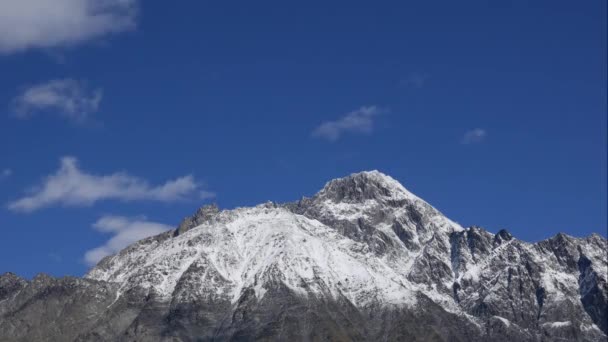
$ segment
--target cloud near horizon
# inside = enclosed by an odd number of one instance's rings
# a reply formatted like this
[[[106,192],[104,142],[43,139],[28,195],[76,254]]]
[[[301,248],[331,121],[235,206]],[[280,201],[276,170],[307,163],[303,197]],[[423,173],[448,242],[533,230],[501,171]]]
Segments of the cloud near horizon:
[[[483,141],[486,137],[488,132],[484,129],[478,128],[467,131],[466,133],[465,133],[461,141],[462,144],[468,144],[479,143]]]
[[[215,194],[201,189],[201,185],[190,175],[180,177],[155,186],[149,184],[146,180],[121,172],[114,173],[107,175],[95,175],[79,169],[77,159],[73,157],[62,157],[60,167],[54,174],[48,175],[40,185],[28,191],[27,195],[8,204],[8,209],[17,212],[31,212],[43,208],[58,205],[75,207],[89,206],[101,200],[111,200],[132,201],[141,200],[165,202],[173,202],[196,197],[203,199],[214,197]]]
[[[88,90],[84,82],[71,79],[57,79],[31,86],[23,90],[13,101],[12,105],[13,113],[17,118],[24,119],[30,118],[37,113],[47,113],[54,114],[74,122],[81,123],[87,120],[90,116],[98,111],[103,95],[102,89],[98,89]]]
[[[333,142],[337,141],[341,136],[347,133],[372,134],[374,126],[374,119],[383,112],[376,106],[364,106],[343,116],[343,117],[333,121],[328,121],[323,123],[314,129],[312,133],[313,137],[324,139]]]
[[[2,0],[0,4],[0,54],[8,54],[21,52],[30,49],[44,49],[74,46],[98,38],[134,29],[136,25],[138,0]]]
[[[92,266],[96,264],[105,257],[116,253],[131,244],[135,242],[150,236],[156,235],[173,228],[172,226],[156,222],[149,221],[144,217],[131,218],[122,216],[106,215],[97,220],[92,226],[96,230],[103,233],[108,233],[113,235],[106,243],[101,246],[88,250],[84,256],[84,260],[87,265]]]

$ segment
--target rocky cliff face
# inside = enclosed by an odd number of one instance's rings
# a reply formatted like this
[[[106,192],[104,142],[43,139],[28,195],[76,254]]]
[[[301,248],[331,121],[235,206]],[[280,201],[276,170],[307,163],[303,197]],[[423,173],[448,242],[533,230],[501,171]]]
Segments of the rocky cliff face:
[[[556,340],[605,341],[607,331],[608,261],[606,240],[598,235],[578,239],[561,234],[535,244],[520,241],[503,229],[494,235],[479,227],[462,228],[388,176],[373,170],[331,181],[314,197],[287,204],[266,203],[255,207],[223,211],[214,206],[203,207],[172,231],[136,242],[116,255],[105,258],[82,279],[39,276],[29,282],[8,273],[0,277],[0,340],[15,341],[85,341],[300,340],[311,341],[416,340],[459,341],[484,340],[552,341]]]

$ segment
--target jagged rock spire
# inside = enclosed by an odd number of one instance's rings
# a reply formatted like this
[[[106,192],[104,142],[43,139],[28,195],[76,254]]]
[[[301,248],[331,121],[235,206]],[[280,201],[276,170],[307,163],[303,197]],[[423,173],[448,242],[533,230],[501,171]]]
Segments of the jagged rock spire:
[[[220,211],[218,205],[214,203],[212,204],[204,205],[197,210],[195,214],[189,217],[184,218],[175,231],[175,237],[209,220],[217,214]]]

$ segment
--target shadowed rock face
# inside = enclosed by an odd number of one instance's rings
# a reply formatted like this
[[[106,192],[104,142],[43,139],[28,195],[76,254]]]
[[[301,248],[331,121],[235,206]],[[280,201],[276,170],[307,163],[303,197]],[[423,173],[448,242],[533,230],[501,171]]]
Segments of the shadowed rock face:
[[[211,205],[207,205],[200,208],[197,211],[194,215],[186,218],[179,224],[177,228],[174,232],[174,236],[182,234],[191,229],[198,226],[214,217],[219,211],[218,205],[212,204]]]
[[[356,308],[346,300],[327,301],[322,298],[303,298],[278,283],[262,300],[257,300],[252,290],[245,291],[237,303],[209,301],[169,303],[136,289],[122,295],[117,299],[116,285],[74,278],[55,279],[43,276],[23,285],[23,292],[16,295],[0,323],[0,335],[3,341],[165,341],[229,340],[342,341],[365,340],[446,340],[465,341],[482,337],[483,333],[477,326],[457,315],[448,313],[429,299],[421,297],[421,304],[425,306],[425,310],[410,310],[376,307],[363,310]]]
[[[378,172],[364,172],[330,182],[313,197],[281,205],[269,203],[252,208],[221,211],[215,206],[206,206],[182,221],[176,230],[141,240],[114,256],[106,257],[83,278],[53,278],[42,274],[29,281],[9,273],[0,276],[0,341],[216,341],[239,340],[328,341],[559,341],[606,341],[607,324],[608,272],[607,240],[598,235],[578,239],[562,234],[534,244],[515,239],[506,229],[493,234],[480,227],[464,228],[444,217],[439,211],[411,193],[393,179]]]
[[[4,295],[0,302],[0,341],[72,341],[80,339],[80,335],[86,332],[92,336],[98,336],[104,341],[114,336],[114,332],[126,329],[139,312],[140,302],[146,293],[140,289],[132,289],[118,296],[118,285],[86,279],[69,277],[58,279],[41,274],[30,281],[26,281],[11,274],[0,275],[0,288]]]

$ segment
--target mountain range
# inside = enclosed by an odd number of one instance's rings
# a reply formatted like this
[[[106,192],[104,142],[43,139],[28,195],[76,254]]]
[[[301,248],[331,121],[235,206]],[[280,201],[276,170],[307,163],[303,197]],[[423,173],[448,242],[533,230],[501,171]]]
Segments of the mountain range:
[[[41,274],[28,281],[10,272],[0,276],[0,341],[226,341],[231,340],[340,341],[606,341],[608,332],[608,241],[597,233],[581,239],[563,234],[532,244],[518,239],[505,230],[492,233],[478,226],[461,227],[389,176],[372,170],[330,181],[314,196],[290,203],[266,203],[251,207],[221,210],[215,205],[202,206],[193,216],[185,218],[174,230],[143,239],[102,260],[83,277],[56,278]]]

